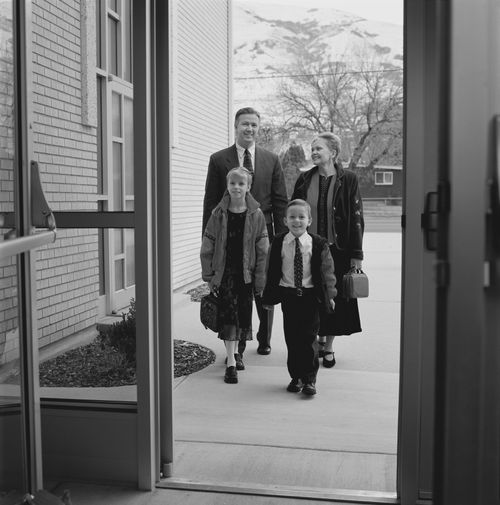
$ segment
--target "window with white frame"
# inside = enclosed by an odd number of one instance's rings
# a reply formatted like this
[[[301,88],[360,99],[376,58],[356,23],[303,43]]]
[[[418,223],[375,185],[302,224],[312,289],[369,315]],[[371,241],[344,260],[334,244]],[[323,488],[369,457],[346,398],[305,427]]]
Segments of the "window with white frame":
[[[100,209],[104,211],[134,211],[133,152],[133,122],[132,111],[133,97],[132,74],[132,0],[96,0],[97,40],[97,64],[96,75],[99,100],[98,121],[98,154],[100,173],[100,193],[98,197]],[[107,297],[107,312],[116,311],[126,306],[134,295],[135,277],[134,252],[134,231],[127,229],[104,230],[101,237],[102,266],[105,270],[104,293]]]
[[[393,172],[387,171],[376,171],[375,174],[375,185],[392,185],[393,183]]]

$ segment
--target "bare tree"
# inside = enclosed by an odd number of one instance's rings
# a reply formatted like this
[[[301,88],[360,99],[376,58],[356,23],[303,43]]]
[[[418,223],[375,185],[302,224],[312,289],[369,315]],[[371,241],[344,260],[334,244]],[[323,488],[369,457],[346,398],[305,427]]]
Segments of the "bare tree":
[[[290,129],[295,128],[316,131],[334,131],[342,136],[345,147],[342,157],[349,160],[349,164],[352,168],[359,164],[374,165],[382,160],[388,159],[400,164],[403,94],[402,71],[389,62],[385,56],[363,48],[354,48],[349,51],[350,60],[344,55],[335,61],[318,57],[318,51],[308,51],[296,41],[292,48],[294,57],[293,65],[288,70],[289,77],[283,81],[279,90],[285,127]]]

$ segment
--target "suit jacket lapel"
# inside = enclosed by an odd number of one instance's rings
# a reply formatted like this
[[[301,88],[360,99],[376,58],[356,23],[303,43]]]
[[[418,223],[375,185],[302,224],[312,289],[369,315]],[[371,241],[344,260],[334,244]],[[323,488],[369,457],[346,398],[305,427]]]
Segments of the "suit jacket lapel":
[[[237,151],[236,146],[234,143],[229,149],[229,151],[226,160],[227,164],[226,168],[227,172],[233,168],[238,167],[239,165],[239,160]]]

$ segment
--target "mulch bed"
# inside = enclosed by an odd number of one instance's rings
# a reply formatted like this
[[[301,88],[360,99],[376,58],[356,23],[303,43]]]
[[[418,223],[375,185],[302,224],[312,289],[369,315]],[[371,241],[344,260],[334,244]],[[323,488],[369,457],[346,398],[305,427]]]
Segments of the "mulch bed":
[[[109,346],[103,345],[98,336],[94,341],[87,345],[68,351],[61,355],[43,362],[40,366],[40,386],[45,387],[111,387],[137,384],[135,367],[128,364],[121,354]],[[187,341],[174,339],[174,377],[184,376],[199,371],[215,361],[215,353],[206,347]]]
[[[202,284],[194,288],[187,291],[186,294],[190,295],[190,300],[196,302],[200,302],[200,301],[202,297],[210,292],[207,282]]]
[[[54,358],[47,360],[39,365],[40,386],[45,387],[112,387],[136,384],[136,376],[135,363],[130,364],[119,351],[108,345],[101,337],[97,337],[94,341],[86,345],[66,352]],[[180,377],[199,371],[214,362],[216,358],[215,354],[212,350],[200,345],[184,340],[174,339],[174,377]],[[192,302],[199,302],[204,295],[209,293],[208,285],[204,283],[186,292],[188,293]]]

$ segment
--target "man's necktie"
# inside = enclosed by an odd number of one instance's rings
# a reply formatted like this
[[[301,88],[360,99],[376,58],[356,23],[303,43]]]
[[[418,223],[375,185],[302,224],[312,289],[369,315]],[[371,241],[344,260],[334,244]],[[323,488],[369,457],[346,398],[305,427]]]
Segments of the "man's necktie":
[[[299,238],[295,237],[295,244],[294,267],[294,283],[296,288],[302,288],[303,272],[303,265],[302,254],[300,248],[300,243]]]
[[[248,149],[245,149],[244,154],[243,166],[250,172],[253,173],[253,169],[252,164],[251,157],[250,153]]]

